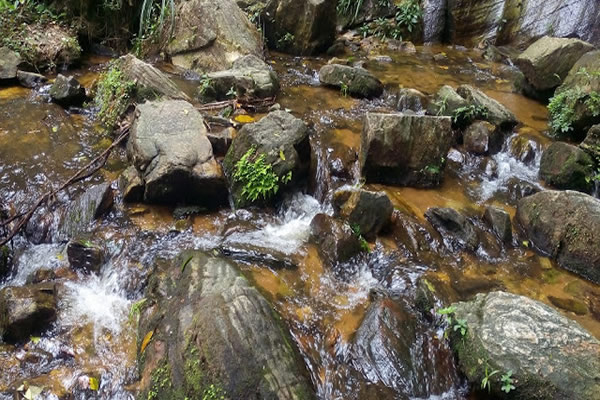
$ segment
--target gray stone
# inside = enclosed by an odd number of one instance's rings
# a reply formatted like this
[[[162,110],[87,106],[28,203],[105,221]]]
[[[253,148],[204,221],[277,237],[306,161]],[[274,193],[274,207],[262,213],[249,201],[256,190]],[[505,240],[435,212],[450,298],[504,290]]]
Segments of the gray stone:
[[[197,71],[202,73],[225,70],[231,67],[232,62],[245,55],[251,54],[261,57],[263,48],[261,38],[256,28],[233,0],[191,0],[178,3],[176,12],[175,25],[172,38],[166,48],[167,53],[171,56],[173,64],[180,67]]]
[[[468,102],[463,98],[450,86],[444,84],[438,91],[434,97],[433,101],[429,103],[427,110],[428,114],[436,116],[447,116],[451,117],[457,109],[468,106]]]
[[[457,353],[461,370],[473,385],[479,386],[487,371],[501,371],[490,379],[490,389],[493,395],[502,395],[500,377],[511,370],[515,387],[514,396],[525,400],[550,399],[563,399],[584,400],[598,398],[600,394],[600,342],[577,323],[568,319],[552,308],[530,298],[502,292],[477,295],[472,301],[454,304],[456,311],[453,317],[465,320],[468,330],[466,336],[453,335],[453,345]]]
[[[505,243],[510,243],[512,240],[512,227],[510,215],[504,210],[500,208],[492,206],[486,206],[483,218],[488,225],[496,236]]]
[[[114,194],[110,183],[104,183],[91,187],[73,201],[62,211],[58,228],[58,238],[62,240],[68,240],[81,234],[89,231],[94,220],[98,219],[110,211],[114,202]]]
[[[7,342],[17,342],[28,340],[32,334],[38,334],[49,328],[49,325],[56,319],[57,313],[57,305],[55,288],[53,284],[39,284],[19,287],[13,287],[9,286],[0,290],[0,338]]]
[[[575,63],[586,53],[594,49],[593,45],[577,39],[556,38],[545,36],[535,42],[524,51],[515,61],[517,65],[524,74],[529,83],[536,89],[542,91],[558,87],[565,78]]]
[[[40,86],[47,82],[47,78],[43,75],[31,72],[24,71],[18,70],[16,76],[20,84],[25,87],[30,88],[35,88]]]
[[[589,194],[593,189],[594,185],[592,178],[595,174],[595,169],[594,162],[590,155],[578,147],[562,142],[554,142],[543,152],[540,164],[539,176],[548,184],[558,189],[566,189],[582,191]]]
[[[0,47],[0,80],[4,80],[13,79],[17,77],[17,73],[18,67],[21,62],[20,56],[15,52],[11,50],[7,47]]]
[[[394,208],[391,201],[385,192],[376,192],[350,187],[342,187],[335,192],[333,196],[333,203],[335,211],[335,215],[345,220],[352,226],[358,227],[360,234],[369,240],[375,239],[376,235],[390,222],[391,216]]]
[[[293,179],[297,179],[309,165],[308,127],[303,121],[284,111],[273,111],[256,123],[244,125],[234,139],[224,160],[223,165],[225,173],[229,180],[230,192],[236,205],[243,208],[253,202],[242,195],[243,184],[233,178],[236,164],[245,154],[254,148],[253,157],[265,154],[265,163],[271,165],[274,173],[278,178],[280,188],[277,192],[281,192],[282,187],[292,183],[281,181],[284,177],[289,176]],[[264,199],[268,202],[271,199]]]
[[[407,186],[431,187],[439,184],[442,178],[445,166],[445,158],[450,148],[453,138],[450,118],[446,117],[416,116],[414,115],[367,113],[364,121],[359,154],[359,160],[362,171],[368,182]]]
[[[442,237],[444,243],[449,250],[454,251],[460,250],[475,251],[478,247],[480,242],[477,230],[472,222],[461,213],[451,208],[429,208],[425,213],[425,217],[439,233]]]
[[[118,184],[121,195],[124,202],[142,202],[144,195],[144,182],[140,176],[137,170],[134,166],[130,166],[125,169],[119,177]]]
[[[66,77],[60,73],[55,80],[49,92],[50,95],[53,101],[63,106],[80,105],[85,101],[86,97],[85,89],[80,84],[73,76]]]
[[[510,129],[518,123],[516,116],[507,108],[481,91],[469,85],[462,85],[457,89],[457,93],[467,101],[471,105],[485,108],[487,111],[487,116],[485,119],[489,122],[503,129]]]
[[[334,269],[338,263],[344,263],[362,251],[361,247],[361,243],[357,235],[353,232],[348,223],[325,214],[317,214],[311,222],[311,240],[317,247],[321,259],[325,267],[330,269]]]
[[[353,67],[337,64],[327,64],[320,69],[319,74],[319,78],[320,82],[326,85],[338,88],[343,92],[347,91],[347,94],[359,97],[379,97],[383,92],[383,84],[369,72],[363,68]]]
[[[156,393],[158,398],[171,399],[187,397],[195,398],[211,389],[216,395],[234,399],[248,399],[252,398],[292,400],[313,399],[315,394],[293,340],[277,314],[260,294],[240,273],[230,261],[198,252],[185,252],[177,261],[159,262],[153,278],[157,284],[149,287],[147,306],[141,314],[139,326],[139,337],[144,337],[153,330],[152,342],[145,349],[144,357],[140,360],[141,382],[140,392],[144,398],[150,392]],[[160,374],[161,380],[151,379]]]
[[[406,89],[404,88],[399,90],[397,97],[397,101],[396,108],[399,111],[411,110],[418,113],[423,111],[427,109],[429,101],[428,97],[421,92],[415,89]]]
[[[600,228],[600,200],[580,192],[568,191],[543,191],[519,200],[516,218],[534,247],[544,254],[556,259],[560,266],[593,282],[600,284],[600,242],[599,238]]]
[[[501,148],[503,136],[495,126],[485,121],[476,121],[467,128],[463,134],[463,142],[466,150],[472,153],[481,155],[496,152]]]
[[[600,164],[600,125],[594,125],[589,129],[585,139],[582,143],[578,146],[585,151],[595,160],[597,164]]]
[[[207,130],[201,114],[189,103],[179,100],[167,100],[144,103],[138,106],[136,111],[138,116],[133,124],[127,148],[129,158],[138,171],[144,184],[144,202],[174,204],[181,203],[198,204],[215,207],[226,203],[227,193],[225,179],[220,165],[214,158],[211,145],[206,135]]]

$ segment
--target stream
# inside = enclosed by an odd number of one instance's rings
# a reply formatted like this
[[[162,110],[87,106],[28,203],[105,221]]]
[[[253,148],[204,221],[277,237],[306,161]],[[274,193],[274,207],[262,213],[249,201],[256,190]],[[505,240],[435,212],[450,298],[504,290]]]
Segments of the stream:
[[[94,225],[92,238],[106,249],[105,263],[97,274],[84,274],[70,270],[64,243],[33,244],[18,236],[14,241],[14,273],[0,283],[0,287],[23,285],[36,270],[53,270],[58,278],[59,314],[56,323],[40,337],[34,337],[20,350],[0,344],[0,399],[11,399],[6,393],[20,380],[53,389],[46,399],[57,399],[66,393],[75,393],[75,398],[134,399],[137,393],[137,347],[136,316],[131,307],[143,298],[151,267],[156,260],[174,258],[184,249],[218,250],[231,257],[282,316],[300,350],[320,399],[359,399],[370,385],[394,391],[396,385],[427,385],[448,375],[451,390],[425,398],[432,400],[471,399],[477,398],[436,353],[443,332],[431,327],[419,333],[424,342],[411,344],[411,358],[423,370],[420,377],[398,376],[392,365],[379,365],[377,374],[361,359],[352,358],[349,349],[370,305],[383,293],[390,293],[415,314],[413,300],[420,278],[447,283],[459,299],[498,288],[548,303],[548,295],[578,299],[579,294],[595,290],[594,285],[564,270],[551,261],[520,245],[475,254],[447,252],[439,238],[433,236],[427,246],[420,245],[427,208],[451,207],[481,216],[486,205],[496,205],[514,216],[515,208],[508,187],[516,180],[542,189],[538,174],[541,152],[548,146],[546,106],[514,93],[511,86],[516,70],[513,66],[485,61],[477,51],[443,46],[417,46],[416,54],[381,50],[381,56],[364,60],[370,71],[385,84],[385,94],[376,100],[358,100],[319,85],[318,69],[328,61],[322,58],[294,57],[273,52],[268,60],[281,79],[282,87],[277,102],[313,127],[315,146],[326,150],[317,162],[316,177],[325,176],[324,164],[359,147],[363,116],[370,111],[393,112],[396,93],[401,86],[433,94],[443,85],[471,84],[509,108],[521,122],[505,139],[501,151],[491,156],[475,156],[457,147],[450,151],[443,184],[434,190],[367,184],[365,188],[385,191],[414,229],[383,234],[368,252],[352,260],[341,269],[328,270],[320,263],[315,246],[309,243],[310,222],[317,213],[331,213],[330,193],[345,182],[337,178],[315,180],[304,192],[290,193],[276,210],[222,210],[191,216],[183,229],[173,216],[173,208],[140,204],[124,204],[118,197],[110,214]],[[23,209],[49,188],[55,187],[109,146],[112,140],[102,135],[90,110],[66,110],[48,101],[48,86],[35,90],[3,85],[0,89],[0,200],[16,209]],[[97,176],[62,193],[56,201],[66,203],[92,184],[115,181],[126,166],[125,149],[117,149]],[[90,56],[73,74],[88,88],[110,59]],[[582,316],[568,314],[596,337],[600,339],[600,320],[591,313]],[[515,139],[526,139],[534,153],[526,162],[518,159],[510,148]],[[90,376],[101,378],[99,390],[92,396],[80,382]],[[173,77],[184,91],[192,94],[199,82]],[[434,354],[427,360],[422,359],[425,347]],[[432,56],[442,53],[446,56],[440,63]]]

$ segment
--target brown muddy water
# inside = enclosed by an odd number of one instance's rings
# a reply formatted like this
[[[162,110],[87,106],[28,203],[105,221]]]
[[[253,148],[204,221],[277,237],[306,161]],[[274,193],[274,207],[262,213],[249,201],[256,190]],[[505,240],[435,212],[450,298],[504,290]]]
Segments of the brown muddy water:
[[[350,263],[342,273],[323,269],[314,247],[307,243],[310,220],[318,212],[328,212],[327,197],[336,186],[358,183],[357,179],[344,181],[333,179],[329,184],[319,180],[311,186],[313,197],[300,193],[288,197],[278,210],[224,211],[190,217],[183,227],[173,219],[173,208],[118,203],[112,214],[94,228],[94,238],[104,243],[110,258],[98,276],[79,276],[68,272],[63,243],[31,245],[18,238],[17,272],[0,286],[23,284],[28,274],[40,268],[54,268],[61,278],[62,301],[58,321],[50,332],[26,345],[40,356],[27,365],[13,355],[19,351],[9,346],[0,347],[0,393],[24,379],[52,389],[57,394],[75,390],[82,376],[101,377],[100,399],[129,399],[135,397],[136,365],[135,315],[130,315],[130,307],[143,296],[145,273],[157,257],[175,257],[182,249],[256,248],[282,256],[296,268],[278,268],[255,259],[239,258],[240,267],[273,304],[288,325],[302,353],[321,399],[356,399],[366,379],[348,367],[348,350],[368,308],[379,292],[387,292],[411,302],[420,276],[449,287],[453,300],[465,299],[476,293],[497,289],[522,294],[551,305],[548,296],[574,299],[589,305],[600,288],[567,272],[515,241],[514,246],[502,246],[496,253],[452,254],[444,250],[440,237],[430,232],[430,243],[420,246],[417,232],[391,230],[369,246],[373,250]],[[515,215],[507,194],[507,182],[515,177],[541,187],[537,177],[540,151],[551,141],[546,137],[547,115],[545,106],[511,92],[515,70],[508,65],[486,62],[477,51],[426,45],[413,54],[381,50],[390,60],[355,57],[366,62],[366,67],[385,83],[386,91],[380,100],[357,100],[319,85],[317,71],[327,60],[271,54],[270,62],[283,81],[278,103],[313,126],[316,143],[330,154],[345,154],[358,148],[363,115],[369,111],[392,112],[395,93],[400,87],[413,88],[432,95],[445,83],[454,87],[466,83],[476,86],[511,109],[522,123],[508,137],[522,136],[531,141],[538,155],[531,165],[522,164],[506,149],[491,157],[476,157],[453,148],[442,186],[429,190],[371,185],[365,187],[387,192],[401,216],[424,231],[432,231],[423,215],[429,207],[453,207],[473,216],[481,215],[485,206],[492,203]],[[37,91],[15,87],[0,87],[0,199],[19,211],[50,187],[56,186],[111,143],[95,124],[93,111],[67,112],[47,100],[47,88]],[[122,148],[92,182],[113,181],[126,164]],[[74,73],[88,88],[108,60],[93,58]],[[600,320],[591,311],[582,316],[563,311],[600,339]],[[472,396],[459,384],[453,391],[430,399],[458,399]],[[58,201],[67,202],[89,182],[65,193]],[[192,93],[198,82],[179,80],[182,87]],[[435,62],[432,55],[445,53],[444,61]],[[492,162],[497,168],[493,175],[485,167]],[[429,374],[446,374],[442,365]],[[440,330],[432,330],[426,334],[440,337]],[[415,362],[421,362],[417,351]]]

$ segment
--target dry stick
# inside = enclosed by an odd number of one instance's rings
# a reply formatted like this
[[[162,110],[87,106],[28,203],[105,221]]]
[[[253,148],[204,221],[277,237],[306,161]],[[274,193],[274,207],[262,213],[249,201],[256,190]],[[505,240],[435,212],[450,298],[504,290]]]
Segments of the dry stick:
[[[256,109],[262,107],[272,106],[275,102],[275,97],[268,97],[270,98],[258,99],[235,99],[222,101],[199,105],[196,105],[195,108],[200,111],[218,110],[230,106],[234,106],[238,105],[242,108],[252,108]]]
[[[26,213],[22,214],[18,222],[13,228],[6,238],[0,240],[0,246],[6,245],[27,223],[31,218],[36,210],[44,203],[61,191],[74,184],[91,176],[103,167],[114,148],[120,144],[129,134],[129,125],[121,128],[119,135],[107,149],[79,170],[58,188],[50,191],[41,196],[31,208]],[[8,222],[18,219],[19,218],[11,217]],[[1,226],[7,224],[4,220]]]

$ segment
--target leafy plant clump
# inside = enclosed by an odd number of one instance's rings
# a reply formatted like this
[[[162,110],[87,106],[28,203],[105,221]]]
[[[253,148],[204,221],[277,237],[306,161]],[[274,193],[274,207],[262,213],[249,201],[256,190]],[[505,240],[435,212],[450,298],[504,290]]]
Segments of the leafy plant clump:
[[[468,328],[466,319],[461,319],[455,318],[454,313],[456,312],[456,308],[453,306],[449,307],[443,308],[438,310],[437,313],[446,317],[446,321],[450,329],[451,328],[453,332],[456,332],[460,334],[461,338],[465,338],[467,334]],[[448,335],[448,329],[444,333],[444,335],[447,339]]]
[[[382,40],[390,39],[403,40],[403,37],[410,35],[416,31],[423,15],[423,10],[418,0],[408,0],[399,5],[393,18],[378,18],[374,21],[366,24],[358,28],[359,33],[364,37],[370,36],[374,36]]]
[[[292,170],[280,178],[273,170],[272,165],[266,162],[266,154],[261,154],[257,155],[255,145],[245,153],[235,165],[235,171],[233,175],[233,180],[243,185],[241,196],[244,201],[252,203],[260,199],[267,201],[273,197],[278,192],[280,183],[285,184],[289,183],[292,178]]]
[[[351,224],[350,227],[353,233],[358,239],[360,243],[361,249],[361,251],[368,253],[372,252],[370,247],[368,243],[364,237],[362,235],[360,227],[358,224]]]
[[[135,82],[128,80],[117,63],[112,63],[107,71],[102,74],[98,84],[95,98],[95,102],[100,108],[98,115],[99,120],[107,129],[112,129],[134,100],[136,92],[136,86]]]
[[[474,121],[478,119],[486,119],[488,116],[488,111],[486,107],[475,105],[469,105],[462,107],[458,108],[453,112],[452,117],[452,121],[454,126],[462,129],[468,126]]]

